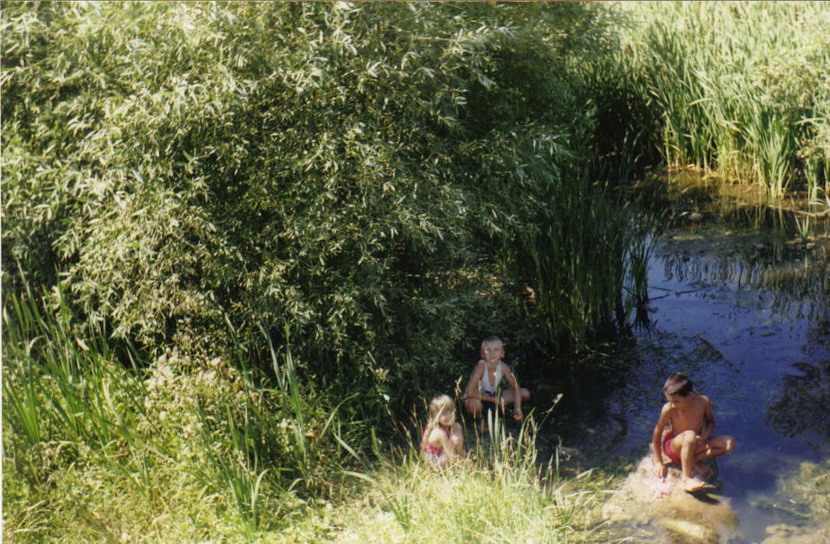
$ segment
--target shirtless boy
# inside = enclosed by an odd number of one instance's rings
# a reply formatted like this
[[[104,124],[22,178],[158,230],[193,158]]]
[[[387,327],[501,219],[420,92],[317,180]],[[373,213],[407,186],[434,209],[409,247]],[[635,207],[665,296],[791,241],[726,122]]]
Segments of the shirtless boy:
[[[732,436],[710,436],[716,426],[709,397],[693,393],[693,383],[686,374],[676,373],[668,378],[663,388],[665,396],[668,401],[663,407],[653,433],[652,445],[655,455],[657,474],[661,479],[666,477],[668,464],[674,463],[681,466],[684,489],[689,493],[713,487],[704,481],[712,477],[711,469],[700,462],[728,453],[734,449],[735,441]],[[670,459],[671,463],[665,463],[664,458]]]

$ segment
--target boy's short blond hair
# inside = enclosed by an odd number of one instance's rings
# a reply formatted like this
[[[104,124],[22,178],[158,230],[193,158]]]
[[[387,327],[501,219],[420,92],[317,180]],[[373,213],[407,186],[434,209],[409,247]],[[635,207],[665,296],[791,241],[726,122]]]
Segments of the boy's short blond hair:
[[[494,335],[488,337],[483,340],[482,341],[481,345],[482,347],[486,345],[493,344],[500,344],[503,348],[504,344],[504,343],[500,337]]]

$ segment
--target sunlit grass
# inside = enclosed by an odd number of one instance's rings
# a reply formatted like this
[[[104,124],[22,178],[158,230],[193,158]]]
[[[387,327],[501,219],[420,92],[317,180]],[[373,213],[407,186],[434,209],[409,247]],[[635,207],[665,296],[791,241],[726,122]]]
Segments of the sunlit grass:
[[[465,461],[443,471],[434,471],[413,451],[388,459],[379,470],[371,474],[355,474],[356,478],[366,482],[366,493],[362,499],[344,507],[340,513],[344,520],[337,542],[435,542],[481,543],[517,542],[554,543],[595,541],[601,528],[597,514],[602,495],[594,480],[586,473],[584,487],[578,481],[559,478],[555,461],[540,464],[534,444],[535,426],[532,421],[509,433],[498,423],[494,432],[481,434]]]
[[[499,420],[489,422],[493,432],[470,432],[468,461],[443,472],[432,471],[412,446],[391,451],[375,436],[373,451],[359,451],[350,445],[353,431],[338,417],[338,406],[328,409],[313,404],[314,397],[297,378],[289,350],[273,350],[275,378],[258,386],[251,373],[215,360],[198,362],[167,353],[147,366],[134,354],[135,368],[125,368],[107,345],[106,337],[88,338],[73,335],[72,320],[56,297],[57,311],[42,308],[31,294],[21,298],[9,297],[3,320],[4,391],[3,400],[4,538],[17,543],[64,542],[327,542],[588,542],[597,528],[596,507],[603,496],[598,481],[587,474],[575,481],[559,477],[557,457],[542,461],[538,456],[534,418],[509,432]]]

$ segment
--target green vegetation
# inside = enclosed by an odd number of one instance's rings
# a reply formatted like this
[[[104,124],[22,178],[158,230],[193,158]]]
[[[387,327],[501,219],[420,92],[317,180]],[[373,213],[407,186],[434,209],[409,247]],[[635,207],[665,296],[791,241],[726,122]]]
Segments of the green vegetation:
[[[606,50],[606,29],[594,6],[387,5],[296,4],[271,6],[158,4],[40,4],[4,5],[4,287],[8,292],[60,285],[79,321],[105,324],[112,337],[131,340],[151,360],[172,343],[183,353],[208,357],[239,347],[254,367],[269,368],[270,357],[260,329],[278,346],[289,328],[297,364],[321,386],[359,390],[369,415],[385,414],[384,394],[394,390],[396,408],[410,406],[420,395],[468,370],[466,357],[483,333],[495,332],[515,339],[535,337],[538,323],[548,331],[545,340],[577,349],[614,316],[610,309],[631,305],[621,286],[628,283],[626,250],[640,234],[624,227],[638,222],[606,183],[594,176],[596,126],[586,105],[588,88],[570,65],[578,58],[594,58]],[[528,308],[520,293],[527,283],[539,294],[540,305]]]
[[[597,479],[574,483],[559,478],[557,465],[538,466],[533,418],[513,440],[497,422],[492,439],[479,438],[468,462],[443,473],[432,472],[409,448],[387,457],[388,445],[375,439],[374,454],[387,460],[370,474],[368,462],[350,446],[352,425],[344,425],[339,406],[327,407],[309,390],[299,391],[290,352],[275,357],[276,388],[257,385],[256,374],[219,360],[191,361],[172,353],[160,358],[147,376],[117,364],[102,337],[74,336],[61,305],[55,316],[40,311],[32,299],[10,299],[11,314],[4,315],[5,347],[4,388],[4,504],[7,518],[3,536],[15,542],[174,542],[218,539],[225,542],[394,541],[432,541],[437,538],[461,542],[501,540],[510,536],[542,542],[584,542],[597,521]],[[502,512],[498,518],[480,515],[495,510]]]
[[[6,298],[11,309],[4,315],[4,373],[3,377],[5,505],[9,520],[4,530],[18,542],[120,540],[130,535],[129,541],[180,541],[221,530],[221,513],[231,511],[229,531],[254,534],[263,522],[263,514],[288,513],[304,505],[304,498],[325,497],[333,493],[331,477],[351,455],[344,447],[352,438],[350,430],[342,427],[337,408],[298,384],[290,352],[274,358],[275,388],[258,385],[258,373],[221,359],[199,360],[185,358],[173,351],[158,358],[148,373],[136,367],[126,370],[108,348],[104,332],[90,338],[76,333],[66,318],[69,309],[62,303],[55,313],[39,310],[32,296],[21,299]],[[264,524],[274,527],[282,515]]]
[[[590,542],[601,481],[597,476],[565,481],[538,459],[529,426],[517,444],[497,439],[492,450],[475,449],[473,463],[442,475],[428,472],[407,447],[390,456],[390,444],[400,444],[400,422],[434,392],[448,392],[469,369],[482,336],[505,335],[520,372],[530,348],[565,355],[627,330],[633,309],[645,302],[645,268],[656,228],[628,191],[631,182],[662,160],[673,165],[691,162],[766,184],[774,194],[803,182],[814,200],[828,193],[828,156],[827,13],[819,4],[688,5],[379,3],[96,3],[4,2],[2,9],[3,470],[4,536],[15,542],[107,542],[399,540],[430,541],[443,531],[461,542],[504,540]],[[509,504],[504,520],[481,514]]]
[[[632,1],[620,6],[635,22],[630,33],[624,36],[621,54],[626,56],[642,95],[652,96],[660,119],[662,139],[661,152],[667,163],[680,166],[691,164],[708,169],[718,169],[726,178],[763,184],[774,196],[783,196],[788,188],[806,188],[814,201],[830,188],[830,13],[821,2],[766,2],[730,3],[666,2],[656,6]]]

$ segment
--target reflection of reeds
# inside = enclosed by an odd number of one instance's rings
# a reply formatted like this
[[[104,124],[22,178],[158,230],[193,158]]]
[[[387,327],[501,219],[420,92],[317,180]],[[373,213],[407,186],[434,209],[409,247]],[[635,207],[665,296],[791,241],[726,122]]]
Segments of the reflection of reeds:
[[[665,276],[687,284],[722,285],[727,284],[738,290],[757,290],[757,302],[770,307],[781,314],[818,320],[827,318],[830,306],[830,260],[823,250],[814,260],[805,257],[799,261],[768,264],[759,259],[751,260],[732,257],[722,257],[690,258],[684,255],[671,255],[663,258]]]
[[[827,405],[830,400],[830,365],[826,364],[822,366],[802,362],[793,364],[793,369],[798,374],[789,374],[783,377],[783,386],[780,396],[768,406],[765,419],[776,431],[789,437],[805,433],[815,436],[823,443],[830,441],[830,414],[826,411],[816,412],[815,407]],[[805,414],[812,414],[809,419],[805,418]]]

